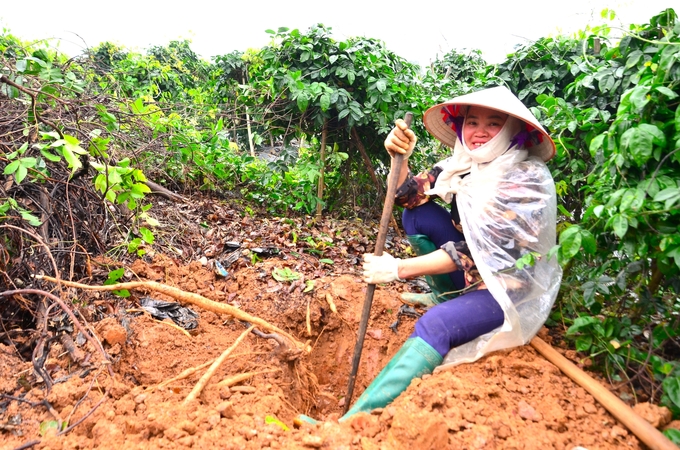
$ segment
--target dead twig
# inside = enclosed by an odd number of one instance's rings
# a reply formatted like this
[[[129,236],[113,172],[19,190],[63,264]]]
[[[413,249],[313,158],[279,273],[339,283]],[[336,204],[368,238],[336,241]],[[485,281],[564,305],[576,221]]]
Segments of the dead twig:
[[[296,348],[303,350],[308,353],[312,350],[310,347],[294,338],[292,335],[260,318],[251,315],[239,309],[227,304],[215,302],[197,294],[183,291],[180,289],[151,281],[146,281],[130,282],[101,286],[94,286],[62,280],[61,283],[66,286],[88,290],[103,291],[109,291],[125,289],[129,290],[136,289],[147,289],[165,294],[181,302],[188,303],[213,312],[227,314],[239,320],[245,321],[270,331],[278,333],[284,336],[292,342]],[[37,276],[36,278],[42,279],[53,282],[59,282],[55,279],[47,276]]]
[[[239,344],[243,341],[248,334],[253,330],[254,326],[251,326],[238,337],[232,346],[231,346],[218,357],[207,371],[200,379],[194,388],[186,398],[182,404],[186,406],[195,400],[212,377],[216,371]]]
[[[94,333],[90,334],[86,328],[81,324],[68,306],[58,297],[48,292],[36,289],[20,289],[18,290],[0,292],[0,296],[7,296],[7,297],[18,294],[34,294],[46,296],[58,303],[61,308],[69,317],[74,325],[93,346],[96,349],[101,353],[106,362],[110,363],[109,357],[104,350],[101,344],[94,335]],[[51,278],[47,281],[60,282],[56,278],[49,277],[44,278]],[[109,364],[109,373],[114,378],[114,374]]]
[[[35,441],[30,441],[20,446],[15,448],[14,450],[24,450],[32,447],[41,443],[41,441],[39,440],[33,440]]]
[[[65,429],[56,434],[59,436],[67,433],[80,424],[90,416],[94,413],[94,412],[102,403],[108,399],[108,390],[107,390],[97,404],[93,406],[93,408],[87,413],[77,421],[73,424]]]

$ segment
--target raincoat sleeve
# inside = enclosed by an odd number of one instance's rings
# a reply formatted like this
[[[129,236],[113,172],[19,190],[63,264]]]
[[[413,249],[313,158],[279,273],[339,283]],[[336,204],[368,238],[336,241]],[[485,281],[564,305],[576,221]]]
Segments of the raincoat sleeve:
[[[486,286],[504,310],[505,320],[501,327],[462,346],[452,349],[446,357],[441,367],[474,361],[490,351],[527,344],[536,334],[547,318],[558,292],[562,273],[555,258],[548,259],[547,255],[556,242],[556,196],[554,183],[548,168],[541,160],[533,157],[519,162],[510,155],[498,158],[486,167],[467,177],[456,198],[466,241],[479,272]],[[535,264],[518,269],[516,265],[517,260],[530,253],[534,256]]]

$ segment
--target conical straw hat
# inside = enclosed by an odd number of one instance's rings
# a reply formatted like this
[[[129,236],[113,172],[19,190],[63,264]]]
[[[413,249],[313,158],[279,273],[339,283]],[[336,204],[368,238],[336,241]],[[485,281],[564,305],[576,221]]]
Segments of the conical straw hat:
[[[544,162],[555,156],[556,148],[552,139],[531,112],[510,90],[503,86],[498,86],[453,98],[446,102],[431,107],[424,113],[423,120],[425,126],[429,132],[447,146],[454,148],[458,137],[454,123],[447,123],[447,117],[450,118],[452,113],[456,115],[465,115],[468,106],[480,106],[504,112],[521,120],[527,124],[527,131],[531,132],[532,138],[526,141],[524,145],[531,155],[539,156]],[[445,108],[450,105],[460,106],[462,108]]]

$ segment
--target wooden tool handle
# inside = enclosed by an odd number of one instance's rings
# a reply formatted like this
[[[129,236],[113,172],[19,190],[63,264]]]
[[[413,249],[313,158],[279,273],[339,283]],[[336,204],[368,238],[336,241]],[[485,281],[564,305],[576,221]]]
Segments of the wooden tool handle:
[[[397,153],[392,159],[391,164],[391,169],[379,229],[374,251],[374,255],[378,256],[382,255],[387,236],[387,232],[392,213],[399,176],[404,159],[404,154]],[[376,284],[368,284],[361,317],[352,363],[351,371],[349,376],[347,393],[345,397],[344,414],[348,411],[351,402],[366,332]],[[408,112],[405,115],[404,120],[410,128],[413,117],[412,113]]]
[[[374,255],[381,256],[383,252],[386,241],[389,224],[392,216],[392,212],[394,204],[398,180],[404,160],[404,154],[398,153],[391,158],[391,166],[387,189],[377,238],[374,251]],[[412,124],[413,116],[412,112],[406,112],[404,120],[409,128]]]
[[[679,450],[668,438],[637,414],[631,408],[602,385],[564,357],[539,337],[534,337],[530,344],[543,356],[557,367],[574,381],[589,392],[604,408],[624,425],[652,450]]]

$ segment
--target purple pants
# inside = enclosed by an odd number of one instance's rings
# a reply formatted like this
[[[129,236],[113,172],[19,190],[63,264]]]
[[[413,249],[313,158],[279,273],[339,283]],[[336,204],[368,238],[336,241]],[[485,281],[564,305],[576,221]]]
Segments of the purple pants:
[[[432,307],[416,322],[415,330],[410,337],[420,337],[444,357],[450,349],[466,343],[502,325],[504,320],[503,310],[488,290],[479,290],[465,294]],[[434,202],[429,202],[412,209],[404,209],[402,222],[407,235],[425,234],[437,247],[451,241],[457,242],[464,240],[464,236],[453,226],[450,212]],[[461,270],[449,274],[455,286],[459,289],[465,288],[464,274]]]
[[[416,322],[414,331],[410,337],[420,337],[444,357],[450,349],[466,343],[502,325],[504,320],[504,312],[488,290],[478,290],[463,295],[434,306],[430,309]]]

